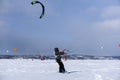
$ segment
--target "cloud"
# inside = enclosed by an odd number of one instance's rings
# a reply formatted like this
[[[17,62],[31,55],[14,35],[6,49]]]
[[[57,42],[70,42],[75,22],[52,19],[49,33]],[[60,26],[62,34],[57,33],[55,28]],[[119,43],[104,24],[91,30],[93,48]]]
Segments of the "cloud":
[[[107,7],[104,9],[102,14],[101,15],[102,18],[108,19],[109,17],[109,19],[114,18],[120,18],[120,6],[111,6]]]
[[[27,11],[28,7],[27,8],[28,3],[30,6],[31,4],[26,1],[24,2],[25,1],[21,2],[23,1],[10,0],[12,1],[3,0],[2,3],[0,3],[1,6],[2,4],[0,12],[3,13],[12,13],[24,11]]]
[[[95,30],[100,31],[119,31],[120,29],[120,6],[111,6],[103,8],[103,10],[101,10],[101,14],[100,15],[99,13],[100,17],[99,21],[95,22],[94,22],[93,26]]]
[[[91,14],[89,13],[93,14],[97,12],[99,10],[94,6],[92,6],[86,9],[86,13],[88,13]]]
[[[116,30],[120,29],[120,19],[114,19],[110,20],[109,19],[99,22],[95,23],[94,26],[95,26],[100,29],[100,28],[103,29],[111,29]]]
[[[0,12],[5,12],[7,7],[7,3],[6,5],[5,1],[1,1],[0,4],[1,5],[0,8],[1,9]]]
[[[3,3],[0,3],[1,7],[0,5],[0,13],[9,13],[7,12],[11,11],[11,5],[12,5],[14,4],[11,4],[12,2],[11,0],[11,3],[10,2],[6,0],[5,0],[0,1]]]

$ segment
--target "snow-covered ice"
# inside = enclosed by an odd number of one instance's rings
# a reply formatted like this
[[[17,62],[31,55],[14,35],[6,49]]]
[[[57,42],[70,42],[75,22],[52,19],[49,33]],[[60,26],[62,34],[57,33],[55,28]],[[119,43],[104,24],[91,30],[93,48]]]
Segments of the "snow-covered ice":
[[[63,61],[64,64],[67,71],[72,73],[58,73],[58,64],[54,61],[56,60],[43,60],[45,61],[37,60],[33,60],[33,61],[29,59],[28,60],[26,59],[1,59],[0,62],[0,80],[120,80],[120,60],[71,60]]]

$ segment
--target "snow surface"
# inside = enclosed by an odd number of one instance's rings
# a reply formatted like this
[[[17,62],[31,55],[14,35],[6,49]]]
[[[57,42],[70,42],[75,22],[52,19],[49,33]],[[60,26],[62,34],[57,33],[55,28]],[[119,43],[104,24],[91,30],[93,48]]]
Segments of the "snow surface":
[[[30,59],[26,60],[28,59],[1,59],[0,62],[0,80],[120,80],[120,60],[71,60],[63,61],[64,64],[67,71],[72,73],[58,73],[58,64],[54,61],[56,60],[47,60],[43,61],[39,60],[33,60],[33,61]]]

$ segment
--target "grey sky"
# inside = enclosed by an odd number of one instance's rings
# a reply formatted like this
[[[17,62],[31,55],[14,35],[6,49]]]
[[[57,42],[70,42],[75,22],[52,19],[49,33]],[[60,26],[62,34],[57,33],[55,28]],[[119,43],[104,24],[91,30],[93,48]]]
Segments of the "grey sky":
[[[70,0],[72,1],[67,0],[63,1],[64,0],[48,0],[50,1],[41,0],[41,1],[45,6],[45,15],[42,19],[38,19],[41,13],[41,7],[40,5],[36,5],[34,6],[30,4],[32,0],[18,0],[20,1],[12,0],[0,0],[0,50],[0,54],[53,54],[53,49],[54,47],[58,47],[61,49],[70,49],[73,54],[75,53],[93,55],[120,55],[120,49],[117,44],[120,44],[120,2],[117,0]],[[14,47],[18,48],[18,52],[14,53],[13,49]]]

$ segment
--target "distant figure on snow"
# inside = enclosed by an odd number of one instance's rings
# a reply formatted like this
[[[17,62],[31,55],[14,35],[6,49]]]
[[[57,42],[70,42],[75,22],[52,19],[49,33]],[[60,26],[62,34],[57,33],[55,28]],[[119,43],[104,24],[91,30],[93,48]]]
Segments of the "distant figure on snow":
[[[55,53],[55,57],[57,64],[58,62],[59,67],[59,71],[60,73],[64,73],[65,71],[64,65],[61,59],[61,55],[64,55],[66,53],[64,51],[60,52],[58,48],[54,48]]]

